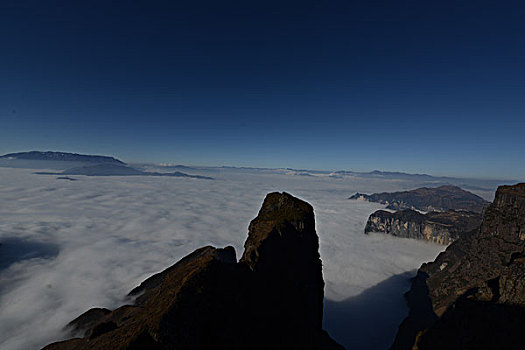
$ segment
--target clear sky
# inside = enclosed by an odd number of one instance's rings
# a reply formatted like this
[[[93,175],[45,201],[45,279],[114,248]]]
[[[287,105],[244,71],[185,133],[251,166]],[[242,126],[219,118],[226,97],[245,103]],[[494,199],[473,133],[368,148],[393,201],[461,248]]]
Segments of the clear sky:
[[[523,1],[371,1],[244,1],[47,1],[3,0],[0,5],[0,153],[34,150],[53,150],[114,155],[124,160],[195,164],[336,169],[364,171],[376,169],[446,175],[525,179],[525,5]]]

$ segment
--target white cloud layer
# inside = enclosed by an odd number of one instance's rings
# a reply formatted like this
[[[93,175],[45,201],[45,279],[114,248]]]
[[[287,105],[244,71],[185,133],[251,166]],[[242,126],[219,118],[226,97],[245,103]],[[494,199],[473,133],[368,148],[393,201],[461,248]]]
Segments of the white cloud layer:
[[[444,248],[431,244],[377,234],[365,235],[363,229],[368,215],[383,206],[373,203],[346,200],[354,192],[392,191],[417,187],[415,183],[400,180],[295,176],[277,172],[234,169],[207,170],[203,175],[213,176],[216,180],[203,180],[183,178],[125,177],[77,177],[78,181],[57,180],[55,176],[35,176],[31,170],[0,168],[0,242],[4,242],[0,249],[0,311],[0,349],[17,350],[37,348],[65,336],[59,332],[64,325],[91,307],[115,308],[126,302],[124,296],[148,276],[169,266],[195,249],[208,244],[220,247],[233,244],[239,257],[242,252],[249,222],[255,217],[266,193],[274,191],[286,191],[307,201],[314,206],[321,245],[326,299],[331,301],[325,312],[325,325],[332,335],[346,344],[357,346],[371,336],[365,327],[371,326],[352,311],[363,313],[367,292],[372,291],[377,301],[371,303],[391,309],[368,315],[368,319],[382,317],[381,313],[389,312],[388,321],[376,323],[376,334],[384,334],[379,348],[387,346],[407,311],[401,294],[408,288],[407,274],[396,280],[394,276],[417,269],[423,262],[431,260]],[[396,283],[381,284],[390,279]],[[361,308],[354,306],[362,299]]]

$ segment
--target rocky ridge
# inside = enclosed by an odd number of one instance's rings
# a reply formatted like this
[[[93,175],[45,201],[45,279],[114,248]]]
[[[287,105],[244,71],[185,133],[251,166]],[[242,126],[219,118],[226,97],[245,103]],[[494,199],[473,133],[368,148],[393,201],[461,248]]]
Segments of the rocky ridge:
[[[376,202],[387,205],[387,209],[399,210],[406,209],[410,209],[424,211],[436,211],[463,210],[481,213],[489,203],[482,198],[457,186],[446,185],[434,188],[430,188],[424,187],[409,191],[396,192],[390,193],[377,193],[369,195],[357,193],[348,198],[350,199]]]
[[[258,216],[250,223],[248,237],[242,257],[237,263],[234,249],[230,247],[220,249],[209,246],[198,249],[167,269],[147,279],[129,294],[136,297],[134,304],[124,306],[112,311],[100,308],[91,309],[70,323],[67,328],[79,337],[45,346],[45,350],[80,349],[259,349],[343,349],[322,328],[322,323],[324,284],[313,210],[309,204],[286,193],[272,193],[267,195]]]
[[[444,212],[432,212],[424,214],[410,209],[406,209],[392,213],[384,210],[379,210],[370,215],[364,230],[365,233],[374,232],[379,232],[393,235],[398,237],[425,240],[437,244],[448,245],[457,239],[461,233],[470,231],[480,226],[482,218],[481,214],[467,211],[457,211],[451,210]]]
[[[512,186],[502,186],[498,188],[494,201],[486,210],[480,228],[462,236],[452,244],[431,263],[422,265],[406,297],[410,308],[409,316],[401,324],[392,349],[508,349],[525,348],[525,339],[522,334],[525,323],[525,183]]]

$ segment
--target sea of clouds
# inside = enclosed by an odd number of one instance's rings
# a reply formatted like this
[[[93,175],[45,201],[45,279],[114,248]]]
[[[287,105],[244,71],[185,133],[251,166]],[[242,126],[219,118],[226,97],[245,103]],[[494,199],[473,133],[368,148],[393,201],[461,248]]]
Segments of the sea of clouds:
[[[350,348],[384,349],[390,345],[399,324],[408,312],[402,295],[409,287],[409,279],[423,262],[433,260],[444,247],[423,242],[378,234],[364,235],[363,230],[368,216],[383,205],[346,199],[357,191],[367,193],[415,188],[418,184],[407,180],[371,179],[350,176],[339,178],[294,175],[287,172],[228,168],[201,169],[201,175],[213,176],[215,180],[157,177],[94,177],[76,176],[77,181],[59,179],[55,176],[37,175],[30,169],[0,168],[0,303],[0,348],[6,350],[36,349],[65,337],[61,330],[65,324],[92,307],[114,308],[131,301],[124,298],[128,292],[149,276],[164,269],[194,250],[205,245],[234,246],[239,257],[242,253],[249,223],[256,215],[266,194],[273,191],[286,191],[311,203],[315,210],[325,282],[325,327],[334,338]]]

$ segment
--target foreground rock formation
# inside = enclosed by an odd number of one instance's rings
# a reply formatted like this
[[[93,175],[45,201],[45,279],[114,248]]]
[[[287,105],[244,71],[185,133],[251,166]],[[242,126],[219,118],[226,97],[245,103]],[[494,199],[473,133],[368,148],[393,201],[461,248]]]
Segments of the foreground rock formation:
[[[129,294],[137,298],[133,305],[125,305],[113,311],[99,308],[89,310],[69,324],[68,329],[82,336],[46,346],[45,350],[80,349],[325,349],[343,349],[322,328],[322,323],[324,284],[313,210],[309,204],[285,193],[271,193],[266,198],[258,215],[251,223],[242,258],[237,263],[234,249],[230,247],[219,249],[209,246],[198,249],[167,269],[147,279]]]
[[[424,211],[436,211],[463,210],[481,213],[489,203],[482,198],[470,192],[464,190],[456,186],[447,185],[434,188],[428,188],[424,187],[409,191],[389,193],[377,193],[369,195],[358,193],[348,198],[386,204],[388,209],[400,210],[405,209],[414,209]]]
[[[407,294],[410,311],[409,316],[402,322],[392,349],[525,349],[525,339],[523,332],[525,325],[525,183],[512,186],[501,186],[497,191],[494,201],[486,210],[481,227],[463,236],[451,245],[433,262],[422,266],[412,284],[411,290]]]
[[[379,232],[393,235],[398,237],[424,240],[438,244],[447,245],[454,241],[464,232],[468,232],[480,226],[482,218],[482,214],[465,211],[457,211],[451,210],[444,212],[432,212],[425,214],[409,209],[392,213],[384,210],[378,210],[369,216],[365,229],[365,233],[374,232]]]

